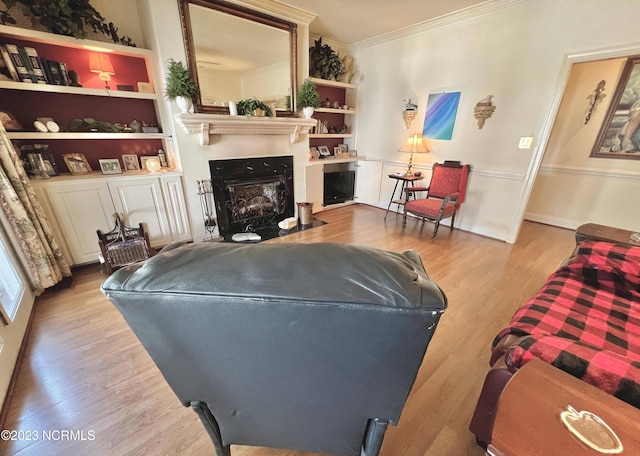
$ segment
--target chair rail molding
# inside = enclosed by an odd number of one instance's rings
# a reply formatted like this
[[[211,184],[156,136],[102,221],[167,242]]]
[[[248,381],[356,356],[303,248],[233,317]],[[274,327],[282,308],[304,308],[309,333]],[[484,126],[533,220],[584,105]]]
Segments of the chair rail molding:
[[[613,178],[631,179],[636,180],[640,179],[640,172],[633,170],[611,169],[594,168],[566,165],[543,165],[539,168],[541,173],[549,174],[560,173],[586,175]]]
[[[284,118],[233,116],[219,114],[187,113],[180,113],[175,116],[176,123],[182,127],[187,133],[200,135],[200,145],[210,145],[210,135],[289,135],[291,144],[295,143],[301,134],[308,134],[317,121],[313,119],[293,118]]]

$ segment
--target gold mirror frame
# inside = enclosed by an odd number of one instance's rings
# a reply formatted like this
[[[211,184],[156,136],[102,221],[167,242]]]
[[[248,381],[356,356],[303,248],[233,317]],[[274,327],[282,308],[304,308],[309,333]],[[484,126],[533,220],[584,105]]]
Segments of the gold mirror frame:
[[[297,92],[297,25],[291,22],[221,0],[178,0],[182,28],[188,68],[195,82],[199,86],[197,61],[196,60],[196,50],[192,30],[189,9],[190,4],[211,9],[289,32],[291,105],[289,110],[277,110],[278,117],[293,117],[295,110],[295,99]],[[200,96],[195,104],[195,112],[204,113],[229,114],[229,108],[225,106],[216,106],[204,105]],[[240,35],[239,39],[247,38]]]

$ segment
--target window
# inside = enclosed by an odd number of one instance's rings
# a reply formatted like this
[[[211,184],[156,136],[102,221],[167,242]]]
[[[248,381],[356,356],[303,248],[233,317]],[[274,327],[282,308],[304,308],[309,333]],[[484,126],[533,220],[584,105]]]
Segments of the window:
[[[21,300],[25,291],[26,284],[18,270],[17,260],[10,249],[9,244],[2,229],[0,229],[0,315],[5,321],[5,323],[10,323],[14,319]]]

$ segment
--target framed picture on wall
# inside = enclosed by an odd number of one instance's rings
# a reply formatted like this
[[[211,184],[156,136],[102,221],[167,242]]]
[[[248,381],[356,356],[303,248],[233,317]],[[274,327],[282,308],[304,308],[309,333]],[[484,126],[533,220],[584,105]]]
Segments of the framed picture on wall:
[[[640,100],[640,58],[629,58],[626,63],[614,93],[608,110],[591,153],[590,157],[605,158],[632,159],[640,159]]]

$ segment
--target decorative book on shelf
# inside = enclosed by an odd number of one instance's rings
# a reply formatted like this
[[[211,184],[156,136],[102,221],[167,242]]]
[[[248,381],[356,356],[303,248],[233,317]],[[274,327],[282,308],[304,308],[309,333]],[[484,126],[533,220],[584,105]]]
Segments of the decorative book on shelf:
[[[33,81],[30,76],[27,68],[19,52],[19,48],[13,44],[6,44],[5,47],[12,61],[17,73],[18,77],[18,82],[25,82],[32,83]]]

